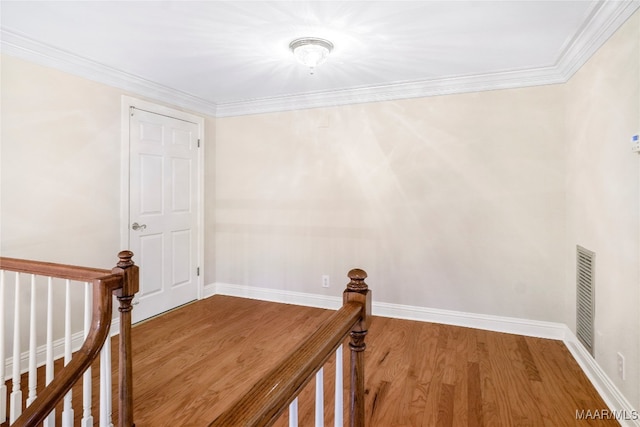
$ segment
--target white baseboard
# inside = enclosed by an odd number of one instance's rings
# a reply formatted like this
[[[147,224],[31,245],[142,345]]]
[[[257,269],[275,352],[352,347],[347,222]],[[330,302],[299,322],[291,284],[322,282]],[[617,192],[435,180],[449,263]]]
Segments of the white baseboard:
[[[373,301],[372,314],[378,316],[445,324],[563,341],[584,372],[623,427],[640,427],[638,413],[601,368],[595,360],[581,344],[567,325],[559,323],[445,310]],[[219,294],[275,302],[330,309],[338,309],[342,303],[342,298],[313,294],[223,283],[213,283],[205,287],[205,297]]]
[[[522,335],[536,337],[560,340],[564,338],[566,331],[565,324],[507,317],[454,311],[405,305],[377,302],[373,302],[373,314],[379,316],[444,324]]]
[[[84,335],[83,331],[79,331],[72,334],[71,339],[71,346],[72,352],[78,351],[84,342]],[[64,357],[64,338],[59,338],[53,342],[53,359],[55,360]],[[46,364],[46,344],[36,347],[36,366],[39,367]],[[29,368],[29,351],[23,351],[20,356],[20,370],[21,374],[27,372]],[[117,317],[112,320],[110,331],[110,336],[112,337],[119,334],[120,319]],[[13,369],[13,358],[12,356],[5,359],[5,374],[7,375],[5,379],[9,378]]]
[[[212,286],[215,290],[212,295],[216,294],[254,299],[265,301],[284,303],[328,309],[338,309],[342,304],[342,298],[336,297],[290,291],[277,290],[271,289],[221,283],[217,283]]]
[[[568,328],[564,324],[498,316],[462,312],[388,303],[373,301],[372,314],[378,316],[445,324],[530,336],[560,340],[564,339]],[[275,302],[330,309],[338,309],[342,304],[342,298],[322,295],[222,283],[215,283],[205,287],[207,296],[218,294]]]
[[[217,288],[215,283],[211,284],[208,284],[204,285],[202,294],[202,298],[205,299],[210,297],[216,294],[216,288]]]
[[[53,349],[54,360],[55,360],[64,356],[64,338],[61,338],[53,341]],[[84,333],[80,331],[71,335],[71,346],[73,352],[79,349],[84,341]],[[42,345],[36,348],[36,363],[38,367],[46,364],[46,345]],[[27,372],[29,368],[29,351],[21,352],[20,359],[20,372],[23,373]],[[5,372],[7,375],[7,379],[9,378],[13,369],[13,356],[5,359]]]
[[[569,328],[565,326],[566,328],[566,333],[563,341],[583,371],[589,379],[608,406],[610,410],[614,412],[617,420],[624,427],[640,427],[640,414],[625,397],[592,356]]]

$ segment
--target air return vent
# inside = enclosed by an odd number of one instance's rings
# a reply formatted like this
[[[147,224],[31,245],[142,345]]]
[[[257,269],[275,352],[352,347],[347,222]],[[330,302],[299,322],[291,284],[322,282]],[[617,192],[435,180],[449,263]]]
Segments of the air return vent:
[[[580,246],[577,246],[576,281],[577,306],[576,311],[577,315],[576,324],[576,332],[579,340],[594,356],[594,332],[595,296],[595,286],[594,282],[595,276],[595,253],[588,250]]]

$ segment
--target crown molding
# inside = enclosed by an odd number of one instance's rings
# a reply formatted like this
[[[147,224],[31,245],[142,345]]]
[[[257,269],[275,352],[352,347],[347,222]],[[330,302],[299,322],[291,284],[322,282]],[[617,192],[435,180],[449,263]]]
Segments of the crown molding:
[[[12,56],[52,68],[123,90],[127,92],[170,104],[174,106],[213,116],[216,114],[216,104],[201,98],[191,95],[106,65],[54,47],[3,28],[0,32],[0,52]]]
[[[565,81],[553,66],[533,70],[504,72],[472,76],[467,76],[412,82],[403,82],[384,85],[334,91],[329,91],[260,99],[218,104],[216,117],[226,117],[313,108],[326,107],[424,97],[483,91],[564,83]]]
[[[128,92],[200,113],[217,117],[226,117],[313,108],[340,106],[345,105],[443,95],[566,83],[606,41],[640,6],[640,0],[620,1],[606,0],[596,2],[580,32],[568,43],[557,62],[552,66],[529,70],[516,70],[489,74],[410,82],[397,82],[383,85],[332,91],[328,91],[224,103],[216,103],[145,79],[31,39],[25,36],[2,29],[0,33],[0,52],[54,68],[98,82],[122,89]]]
[[[589,17],[581,29],[562,54],[556,65],[559,73],[566,83],[590,58],[635,12],[640,6],[640,0],[622,1],[611,1],[607,0],[596,3],[592,9]]]
[[[227,117],[311,108],[328,107],[353,104],[444,95],[566,83],[640,6],[640,0],[632,0],[620,1],[605,0],[594,3],[587,19],[579,32],[567,45],[554,65],[542,68],[526,70],[518,70],[489,74],[412,82],[399,82],[380,86],[312,93],[218,104],[216,117]]]

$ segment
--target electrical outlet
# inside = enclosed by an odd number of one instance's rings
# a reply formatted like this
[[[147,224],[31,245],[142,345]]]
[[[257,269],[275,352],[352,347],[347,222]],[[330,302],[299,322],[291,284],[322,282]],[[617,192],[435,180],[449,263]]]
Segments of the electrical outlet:
[[[623,355],[619,352],[617,354],[617,365],[618,375],[620,379],[624,381],[625,379],[625,359]]]
[[[323,275],[322,278],[322,287],[325,288],[329,288],[330,286],[330,276],[328,275]]]

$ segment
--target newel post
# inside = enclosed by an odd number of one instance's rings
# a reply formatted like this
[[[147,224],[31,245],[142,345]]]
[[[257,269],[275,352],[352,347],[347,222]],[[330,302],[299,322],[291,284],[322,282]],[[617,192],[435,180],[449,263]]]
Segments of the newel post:
[[[121,251],[118,255],[119,261],[111,273],[123,275],[123,286],[114,292],[119,302],[120,322],[119,345],[119,394],[118,399],[119,411],[119,427],[132,427],[135,425],[133,421],[133,395],[132,372],[132,361],[131,320],[132,301],[139,288],[139,269],[132,260],[133,254],[131,251]]]
[[[359,269],[352,269],[348,274],[350,280],[343,294],[343,301],[345,304],[349,302],[356,302],[363,305],[362,316],[360,320],[355,324],[350,333],[351,339],[349,345],[351,352],[350,399],[350,410],[349,408],[350,427],[365,427],[365,380],[364,363],[365,337],[367,333],[371,315],[371,293],[367,285],[364,280],[367,276],[366,271]]]

